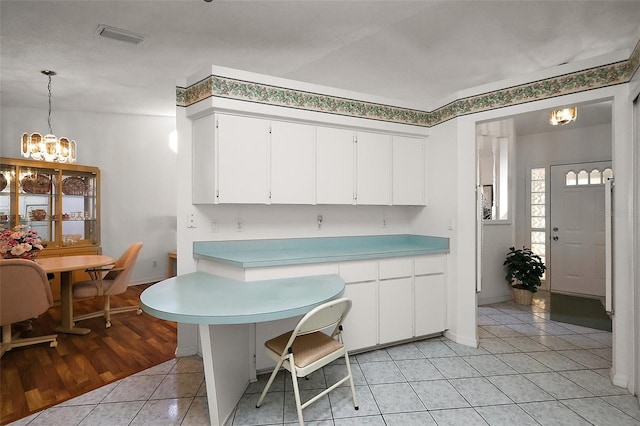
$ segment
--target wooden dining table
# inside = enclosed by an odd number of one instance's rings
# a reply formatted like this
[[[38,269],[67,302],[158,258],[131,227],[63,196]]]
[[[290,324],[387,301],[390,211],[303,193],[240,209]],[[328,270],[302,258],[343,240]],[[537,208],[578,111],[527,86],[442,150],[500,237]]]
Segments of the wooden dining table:
[[[113,264],[116,260],[108,256],[100,255],[78,255],[74,256],[39,258],[35,261],[48,273],[60,273],[61,277],[61,302],[62,318],[60,326],[55,328],[55,332],[83,335],[88,334],[91,330],[87,328],[75,327],[73,321],[73,310],[72,271],[81,270]]]

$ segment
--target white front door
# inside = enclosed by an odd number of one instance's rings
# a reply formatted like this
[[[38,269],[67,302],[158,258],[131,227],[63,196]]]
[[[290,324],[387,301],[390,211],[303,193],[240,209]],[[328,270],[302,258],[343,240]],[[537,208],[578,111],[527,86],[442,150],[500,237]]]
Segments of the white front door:
[[[611,173],[611,162],[595,162],[555,166],[551,166],[550,217],[550,243],[549,269],[547,273],[551,291],[565,293],[601,297],[605,297],[605,187],[603,183]]]

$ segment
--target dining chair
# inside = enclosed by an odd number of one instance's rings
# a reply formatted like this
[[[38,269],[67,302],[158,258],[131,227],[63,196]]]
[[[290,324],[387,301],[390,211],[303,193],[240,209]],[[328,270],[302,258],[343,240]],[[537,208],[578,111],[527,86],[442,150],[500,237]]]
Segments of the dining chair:
[[[104,306],[102,310],[73,317],[73,323],[86,319],[104,316],[106,328],[111,327],[111,314],[134,311],[139,315],[143,312],[138,305],[114,308],[110,306],[110,296],[124,293],[129,285],[131,274],[139,253],[143,245],[141,242],[136,242],[130,246],[114,264],[101,267],[86,269],[92,280],[76,282],[73,285],[73,298],[85,298],[101,296],[104,297]]]
[[[359,409],[356,396],[348,354],[342,340],[342,323],[351,309],[352,301],[347,298],[341,298],[323,304],[313,309],[302,318],[293,330],[265,342],[265,348],[266,354],[277,362],[275,367],[255,407],[260,407],[273,381],[282,366],[290,372],[293,384],[297,412],[300,426],[304,425],[302,410],[339,386],[349,379],[355,410]],[[331,386],[305,402],[301,403],[298,381],[298,377],[305,377],[340,357],[344,357],[347,375]],[[331,329],[331,334],[324,333],[325,329]]]
[[[12,334],[12,324],[33,319],[47,311],[53,304],[53,298],[49,282],[46,274],[42,267],[32,260],[18,259],[0,260],[0,323],[2,327],[2,342],[0,346],[0,358],[5,352],[14,348],[34,344],[50,342],[50,347],[57,347],[57,334],[25,338],[20,338],[20,332]]]

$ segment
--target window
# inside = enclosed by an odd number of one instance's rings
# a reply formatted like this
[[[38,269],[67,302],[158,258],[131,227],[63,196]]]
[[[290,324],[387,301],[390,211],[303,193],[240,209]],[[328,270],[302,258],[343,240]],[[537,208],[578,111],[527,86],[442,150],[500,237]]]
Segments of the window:
[[[530,196],[531,200],[530,207],[530,228],[531,250],[542,258],[542,262],[546,264],[546,172],[546,168],[535,168],[531,169],[530,182]],[[567,185],[575,184],[576,180],[576,173],[568,172],[566,178]],[[573,173],[570,177],[569,173]]]
[[[478,142],[479,180],[481,186],[482,194],[483,219],[488,220],[509,220],[509,139],[505,137],[480,136]]]
[[[602,171],[594,169],[589,172],[585,170],[580,170],[577,174],[573,171],[568,171],[565,176],[565,185],[569,186],[598,185],[603,184],[609,179],[613,177],[612,169],[607,168]],[[532,184],[532,197],[533,195],[533,182]]]

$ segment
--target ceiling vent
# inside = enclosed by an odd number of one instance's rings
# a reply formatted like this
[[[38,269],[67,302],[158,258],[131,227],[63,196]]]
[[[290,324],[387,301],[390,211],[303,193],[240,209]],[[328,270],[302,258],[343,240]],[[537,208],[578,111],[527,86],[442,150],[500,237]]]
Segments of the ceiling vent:
[[[140,35],[121,29],[104,25],[99,25],[97,29],[96,34],[100,36],[117,40],[133,44],[140,44],[144,42],[144,38]]]

